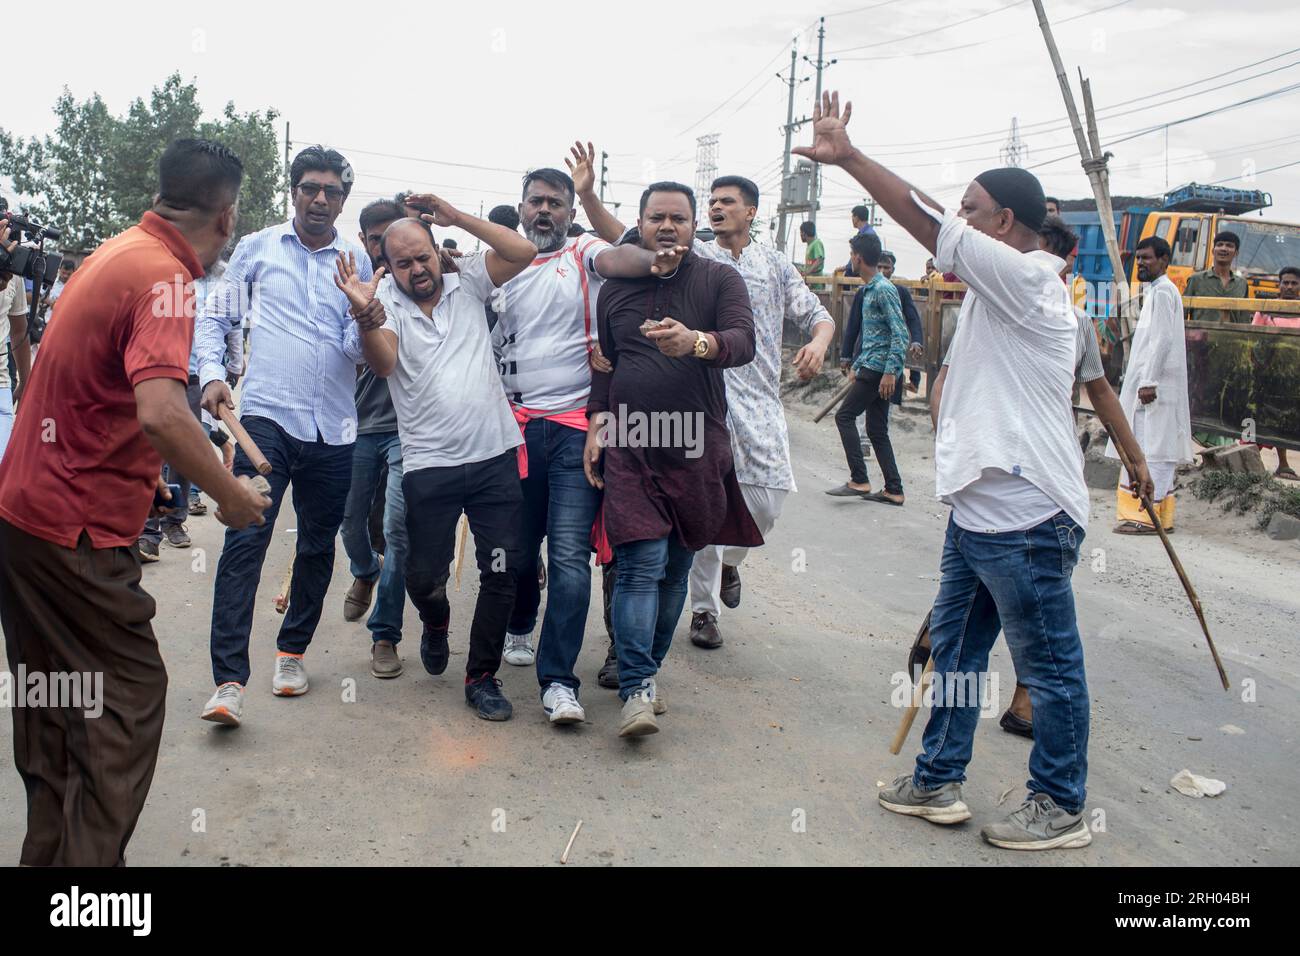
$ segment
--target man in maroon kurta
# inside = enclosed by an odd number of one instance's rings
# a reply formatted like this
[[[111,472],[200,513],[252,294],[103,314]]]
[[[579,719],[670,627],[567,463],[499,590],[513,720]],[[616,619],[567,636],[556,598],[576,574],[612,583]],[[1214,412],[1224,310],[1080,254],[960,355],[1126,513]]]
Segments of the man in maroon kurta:
[[[602,521],[618,567],[612,610],[623,710],[620,736],[636,736],[658,732],[655,715],[667,709],[656,696],[655,676],[667,653],[683,606],[694,552],[710,544],[758,546],[763,539],[745,506],[735,474],[726,419],[727,404],[722,368],[745,365],[755,357],[753,315],[744,281],[734,269],[689,253],[671,276],[607,281],[597,302],[600,348],[613,367],[612,373],[594,372],[588,408],[589,429],[584,461],[589,481],[605,490]],[[695,227],[695,201],[689,186],[656,182],[642,194],[638,241],[650,250],[691,245]]]

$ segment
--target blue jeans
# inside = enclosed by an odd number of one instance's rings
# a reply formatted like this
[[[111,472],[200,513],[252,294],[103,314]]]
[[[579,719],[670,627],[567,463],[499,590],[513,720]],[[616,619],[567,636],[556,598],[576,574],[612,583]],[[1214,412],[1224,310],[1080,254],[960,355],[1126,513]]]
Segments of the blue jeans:
[[[1078,633],[1071,579],[1084,536],[1083,530],[1063,511],[1027,531],[992,534],[963,531],[950,517],[942,559],[940,589],[931,614],[931,649],[936,677],[986,673],[989,653],[1001,629],[1005,634],[1019,681],[1027,687],[1033,704],[1034,740],[1029,759],[1029,793],[1043,792],[1069,813],[1082,812],[1086,799],[1087,752],[1090,712],[1081,640]],[[922,790],[964,780],[980,709],[978,700],[958,700],[963,706],[946,706],[941,695],[932,710],[923,735],[923,752],[918,756],[913,781]]]
[[[307,649],[319,620],[334,566],[335,540],[340,526],[351,479],[353,446],[299,441],[267,417],[245,416],[240,421],[273,468],[269,476],[272,505],[264,512],[265,524],[240,530],[226,529],[223,551],[216,572],[210,642],[214,682],[219,685],[231,681],[246,684],[250,675],[248,647],[257,587],[276,519],[288,487],[292,482],[297,534],[289,607],[280,628],[276,647],[281,651],[301,654]],[[250,477],[256,473],[242,447],[235,450],[234,475]]]
[[[644,679],[655,677],[667,654],[685,602],[688,578],[695,553],[685,548],[671,535],[663,539],[634,541],[614,547],[617,570],[612,605],[615,644],[619,665],[619,696],[624,701],[641,686]]]
[[[588,483],[581,465],[586,433],[542,418],[529,421],[524,430],[528,456],[528,477],[521,482],[524,520],[520,539],[523,555],[509,628],[512,633],[530,633],[534,628],[540,600],[537,570],[542,538],[547,540],[549,594],[537,649],[537,678],[542,689],[555,682],[577,690],[581,684],[574,671],[583,641],[591,591],[591,530],[600,501],[600,492]]]
[[[367,622],[373,641],[388,640],[395,644],[400,642],[405,595],[404,571],[407,549],[401,446],[397,432],[358,435],[353,452],[351,486],[347,498],[341,532],[345,550],[349,558],[352,577],[367,581],[379,580],[374,607]],[[370,509],[378,483],[386,478],[383,526],[385,553],[381,571],[379,557],[372,548],[369,525]]]

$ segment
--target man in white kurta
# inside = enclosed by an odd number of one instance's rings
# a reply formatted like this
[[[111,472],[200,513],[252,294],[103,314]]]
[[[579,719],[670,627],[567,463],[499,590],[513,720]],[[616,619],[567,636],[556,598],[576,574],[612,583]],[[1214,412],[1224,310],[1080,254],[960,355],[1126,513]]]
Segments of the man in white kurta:
[[[1173,531],[1174,507],[1173,487],[1177,463],[1192,460],[1192,447],[1182,300],[1175,284],[1166,276],[1171,250],[1165,240],[1153,236],[1139,242],[1135,255],[1139,280],[1147,284],[1119,402],[1145,455],[1155,489],[1153,501],[1165,531]],[[1117,491],[1117,534],[1152,534],[1157,533],[1148,515],[1132,493],[1128,473],[1122,473]],[[1111,442],[1106,452],[1109,457],[1119,457]]]
[[[715,238],[706,243],[695,240],[696,254],[729,264],[741,274],[749,293],[754,316],[756,347],[754,362],[725,370],[729,427],[737,479],[751,515],[765,538],[775,524],[787,494],[795,489],[784,410],[780,395],[783,329],[787,318],[812,339],[793,359],[801,380],[813,377],[820,369],[834,332],[834,321],[783,252],[751,239],[752,222],[757,212],[757,186],[741,176],[722,176],[712,184],[708,213]],[[709,546],[696,553],[690,576],[691,640],[698,648],[715,649],[724,642],[717,624],[722,604],[734,608],[740,603],[739,565],[746,555],[746,548]]]

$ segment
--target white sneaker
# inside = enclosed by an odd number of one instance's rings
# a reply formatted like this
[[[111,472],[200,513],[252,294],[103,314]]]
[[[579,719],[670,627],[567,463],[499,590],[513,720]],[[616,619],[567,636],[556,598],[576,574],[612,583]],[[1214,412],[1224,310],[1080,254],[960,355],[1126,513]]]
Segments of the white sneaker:
[[[659,730],[654,712],[655,692],[655,684],[653,679],[648,678],[643,681],[642,686],[627,699],[622,709],[619,736],[640,736],[654,734]]]
[[[526,634],[514,634],[507,631],[503,653],[504,662],[517,666],[529,666],[534,664],[536,659],[535,650],[531,643],[531,632]]]
[[[543,707],[552,724],[571,724],[585,721],[585,713],[571,687],[553,682],[547,686],[542,696]]]
[[[307,693],[309,686],[302,656],[280,652],[276,656],[275,670],[272,687],[273,694],[280,696],[297,696]]]
[[[239,727],[241,720],[244,686],[234,682],[229,682],[219,686],[207,703],[201,715],[202,719],[234,727]]]

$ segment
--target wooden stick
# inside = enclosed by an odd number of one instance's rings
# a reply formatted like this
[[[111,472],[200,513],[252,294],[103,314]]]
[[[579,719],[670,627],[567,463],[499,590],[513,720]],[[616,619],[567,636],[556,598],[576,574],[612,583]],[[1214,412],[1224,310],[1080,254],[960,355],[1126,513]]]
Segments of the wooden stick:
[[[934,662],[933,646],[931,649],[931,654],[927,661],[920,678],[913,692],[913,698],[911,704],[905,710],[899,727],[889,747],[890,753],[895,755],[899,754],[919,710],[921,705],[926,676],[932,673]]]
[[[461,591],[461,575],[469,526],[467,515],[462,514],[459,520],[459,526],[458,543],[455,564],[455,586],[457,591]]]
[[[1231,685],[1225,669],[1208,628],[1198,596],[1185,571],[1165,531],[1161,520],[1149,496],[1143,494],[1141,498],[1141,502],[1160,538],[1188,597],[1200,624],[1219,674],[1224,690],[1231,690]],[[1118,454],[1122,465],[1131,482],[1138,480],[1126,452],[1109,425],[1105,425],[1111,442]]]
[[[813,418],[814,423],[819,422],[845,398],[855,382],[855,378],[851,376]]]
[[[239,444],[257,472],[263,476],[271,473],[273,468],[243,427],[233,409],[223,403],[218,403],[219,416],[235,440]]]
[[[584,822],[580,819],[570,837],[560,859],[560,864],[567,864],[569,853],[576,838]]]

